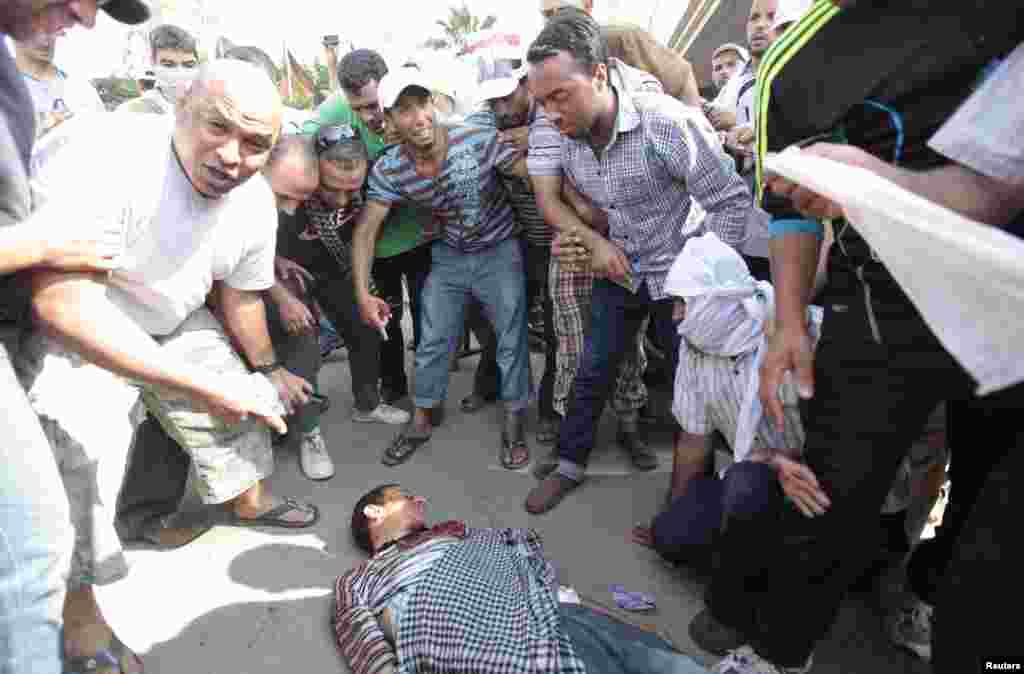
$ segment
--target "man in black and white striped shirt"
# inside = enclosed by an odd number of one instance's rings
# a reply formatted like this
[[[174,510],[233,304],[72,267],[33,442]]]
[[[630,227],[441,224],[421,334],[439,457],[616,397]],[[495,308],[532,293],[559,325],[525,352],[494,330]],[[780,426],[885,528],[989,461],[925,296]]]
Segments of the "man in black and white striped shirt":
[[[526,268],[528,306],[532,307],[539,301],[542,307],[545,353],[545,366],[539,393],[540,440],[552,441],[557,415],[553,405],[553,393],[556,364],[557,340],[554,330],[553,305],[548,283],[552,231],[539,210],[534,192],[528,179],[511,176],[502,176],[518,226],[521,230]],[[519,59],[482,59],[479,64],[479,109],[465,118],[466,125],[500,129],[504,142],[519,144],[525,152],[531,126],[541,113],[527,91],[525,82],[526,68]],[[483,343],[484,352],[476,373],[473,394],[462,402],[464,411],[475,411],[489,399],[495,398],[499,388],[495,338],[491,329],[475,306],[470,315],[471,326]]]

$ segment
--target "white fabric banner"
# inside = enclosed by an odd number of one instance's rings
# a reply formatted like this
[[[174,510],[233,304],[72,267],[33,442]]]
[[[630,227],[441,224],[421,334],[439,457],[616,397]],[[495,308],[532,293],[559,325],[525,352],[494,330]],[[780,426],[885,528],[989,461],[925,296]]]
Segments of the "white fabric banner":
[[[977,393],[982,396],[1024,381],[1024,241],[994,227],[977,223],[908,191],[871,172],[791,149],[766,157],[766,170],[788,178],[842,205],[848,219],[869,244],[917,308],[940,342],[978,383]]]

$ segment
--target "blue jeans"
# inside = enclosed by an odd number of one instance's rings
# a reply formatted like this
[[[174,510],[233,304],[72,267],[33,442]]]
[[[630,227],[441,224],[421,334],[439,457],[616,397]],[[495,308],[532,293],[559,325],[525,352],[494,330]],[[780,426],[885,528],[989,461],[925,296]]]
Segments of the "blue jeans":
[[[61,671],[61,618],[74,535],[71,524],[68,502],[54,456],[9,361],[6,348],[0,343],[0,388],[4,412],[0,417],[0,525],[0,674],[55,674]]]
[[[578,657],[584,662],[588,674],[710,674],[708,670],[687,656],[671,650],[671,646],[655,634],[580,605],[560,604],[561,625],[571,641]]]
[[[497,335],[497,355],[501,384],[500,396],[510,410],[525,409],[529,401],[530,387],[524,264],[519,240],[512,238],[475,253],[460,252],[443,242],[436,242],[431,245],[432,266],[422,292],[421,323],[421,341],[417,347],[414,405],[420,409],[437,407],[446,400],[451,360],[462,338],[467,303],[472,296],[481,304]]]
[[[611,396],[620,364],[627,350],[634,348],[636,338],[645,318],[650,315],[661,344],[669,345],[670,371],[675,374],[678,361],[679,337],[672,316],[673,299],[669,298],[657,301],[651,299],[646,283],[635,294],[606,279],[596,279],[593,284],[589,327],[584,344],[584,351],[571,395],[566,417],[561,426],[558,447],[561,461],[559,471],[573,479],[581,479],[591,451],[595,443],[598,424],[608,400]]]

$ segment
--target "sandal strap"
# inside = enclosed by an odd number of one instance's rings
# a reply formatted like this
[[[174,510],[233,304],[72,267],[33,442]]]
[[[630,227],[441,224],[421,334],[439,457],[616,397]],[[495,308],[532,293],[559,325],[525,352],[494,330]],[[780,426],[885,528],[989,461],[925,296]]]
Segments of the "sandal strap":
[[[501,463],[507,468],[521,468],[529,464],[531,459],[529,448],[526,442],[521,439],[509,442],[503,435],[502,441],[501,456]],[[523,459],[517,461],[515,458],[516,450],[527,450],[523,452]]]
[[[122,672],[122,659],[132,653],[115,634],[106,648],[101,649],[91,656],[64,656],[63,661],[63,674],[88,674],[96,672],[102,668],[116,668],[117,672]]]
[[[281,516],[290,511],[298,511],[309,515],[315,511],[310,504],[300,502],[290,497],[285,497],[280,504],[262,514],[259,519],[274,520],[282,519]]]
[[[413,436],[403,432],[398,435],[385,452],[386,456],[394,460],[400,461],[405,459],[418,449],[430,439],[430,436]]]

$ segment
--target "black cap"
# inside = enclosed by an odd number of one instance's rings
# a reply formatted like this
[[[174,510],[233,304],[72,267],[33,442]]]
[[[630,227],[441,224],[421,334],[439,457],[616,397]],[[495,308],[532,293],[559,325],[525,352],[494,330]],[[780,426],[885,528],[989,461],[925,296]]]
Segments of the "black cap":
[[[110,16],[117,21],[126,24],[138,24],[146,22],[150,17],[151,13],[149,7],[141,0],[109,0],[102,5],[102,9]]]

